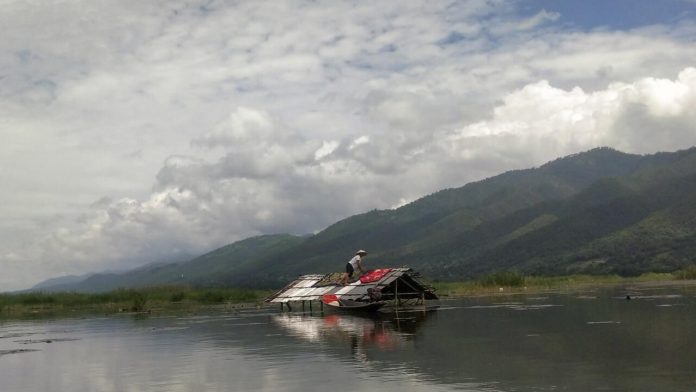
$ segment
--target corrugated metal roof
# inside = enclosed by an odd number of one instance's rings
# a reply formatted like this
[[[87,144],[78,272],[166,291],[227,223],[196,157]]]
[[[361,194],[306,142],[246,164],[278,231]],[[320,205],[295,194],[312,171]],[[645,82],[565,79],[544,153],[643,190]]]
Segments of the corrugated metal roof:
[[[324,294],[334,294],[347,299],[359,300],[368,296],[368,289],[386,287],[396,280],[408,274],[414,272],[409,268],[393,268],[376,281],[368,283],[362,283],[360,279],[345,286],[339,285],[334,282],[326,283],[326,278],[333,274],[319,275],[314,274],[301,276],[276,293],[267,298],[265,302],[278,303],[283,303],[299,301],[307,301],[320,300]],[[411,283],[417,285],[416,290],[429,291],[427,287],[421,285],[412,278]]]

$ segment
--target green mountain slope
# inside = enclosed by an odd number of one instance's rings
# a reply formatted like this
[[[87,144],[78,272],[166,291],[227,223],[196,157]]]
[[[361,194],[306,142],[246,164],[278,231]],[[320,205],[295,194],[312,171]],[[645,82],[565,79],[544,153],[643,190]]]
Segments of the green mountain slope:
[[[605,148],[601,148],[556,160],[538,168],[511,172],[459,188],[441,191],[394,210],[370,212],[343,220],[310,238],[291,253],[283,255],[284,260],[268,260],[277,265],[272,270],[275,275],[257,275],[258,281],[278,284],[298,274],[311,271],[324,272],[339,269],[355,248],[365,248],[372,251],[367,261],[373,265],[409,265],[435,278],[454,279],[473,277],[499,268],[516,268],[532,272],[562,273],[556,269],[541,269],[537,263],[558,263],[556,259],[545,258],[539,262],[538,254],[558,255],[561,250],[570,250],[634,223],[643,216],[630,211],[640,207],[633,204],[622,205],[620,198],[632,195],[642,187],[669,178],[696,171],[696,150],[646,156],[631,155]]]
[[[300,274],[339,271],[357,248],[367,249],[370,253],[365,261],[368,267],[408,265],[435,279],[459,279],[475,277],[497,269],[511,269],[537,274],[596,273],[618,273],[628,275],[649,271],[667,271],[696,263],[696,173],[696,149],[642,156],[622,153],[608,148],[600,148],[552,161],[538,168],[509,172],[458,188],[442,190],[394,210],[376,210],[344,219],[312,237],[298,237],[286,235],[256,237],[227,246],[187,262],[160,266],[119,275],[95,275],[80,283],[60,287],[83,291],[119,287],[184,282],[202,286],[231,285],[253,287],[279,287]]]
[[[246,239],[223,247],[186,262],[148,266],[124,273],[95,274],[77,283],[73,283],[48,286],[44,284],[37,285],[42,291],[64,291],[97,292],[108,291],[120,288],[162,285],[188,284],[201,287],[226,286],[237,284],[235,278],[239,269],[247,268],[256,263],[260,263],[267,258],[285,252],[303,242],[305,238],[289,235],[267,235]]]

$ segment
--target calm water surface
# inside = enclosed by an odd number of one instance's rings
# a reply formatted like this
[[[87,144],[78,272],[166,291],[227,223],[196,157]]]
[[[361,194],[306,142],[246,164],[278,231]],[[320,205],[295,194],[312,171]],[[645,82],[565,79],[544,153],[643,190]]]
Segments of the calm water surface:
[[[25,321],[0,321],[0,390],[5,391],[343,391],[375,390],[390,391],[436,391],[440,390],[497,391],[696,391],[696,289],[681,286],[659,287],[635,286],[567,293],[537,294],[440,301],[441,308],[434,312],[401,313],[398,317],[371,318],[332,314],[281,313],[276,309],[164,317],[111,316],[102,318]]]

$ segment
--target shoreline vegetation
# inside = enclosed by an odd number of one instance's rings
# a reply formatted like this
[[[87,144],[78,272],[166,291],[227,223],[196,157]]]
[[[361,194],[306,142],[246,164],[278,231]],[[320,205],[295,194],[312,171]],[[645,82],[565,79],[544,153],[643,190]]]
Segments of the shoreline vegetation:
[[[475,280],[460,282],[436,282],[431,284],[441,298],[453,297],[484,296],[502,294],[508,295],[512,294],[535,293],[547,291],[572,290],[588,287],[629,285],[634,284],[648,284],[652,283],[661,284],[676,283],[696,280],[696,267],[689,268],[669,273],[646,273],[638,276],[628,277],[616,275],[575,275],[553,276],[526,276],[513,271],[500,271],[489,274]]]
[[[163,286],[132,289],[120,289],[105,293],[45,292],[0,293],[0,319],[81,316],[125,313],[130,314],[171,313],[193,312],[216,309],[223,310],[234,310],[265,307],[263,300],[276,290],[260,290],[236,288],[195,288],[188,286]],[[696,280],[696,265],[670,273],[648,273],[634,277],[623,277],[616,275],[573,275],[548,277],[536,276],[527,276],[515,271],[498,271],[474,280],[455,282],[429,282],[442,299],[473,296],[505,295],[575,289],[592,286],[604,286],[643,283],[663,283]]]
[[[271,290],[259,290],[236,288],[194,288],[187,286],[162,286],[130,289],[120,289],[104,293],[48,292],[0,293],[0,319],[12,318],[57,317],[126,313],[124,314],[171,313],[192,312],[208,308],[212,309],[219,308],[227,310],[258,307],[262,306],[264,299],[271,294]]]

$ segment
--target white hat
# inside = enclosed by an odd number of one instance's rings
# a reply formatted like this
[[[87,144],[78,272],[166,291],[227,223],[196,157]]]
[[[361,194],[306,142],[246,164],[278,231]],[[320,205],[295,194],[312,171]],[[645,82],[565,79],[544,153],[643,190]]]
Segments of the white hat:
[[[356,253],[356,255],[365,254],[366,256],[367,252],[364,250],[358,250]]]

